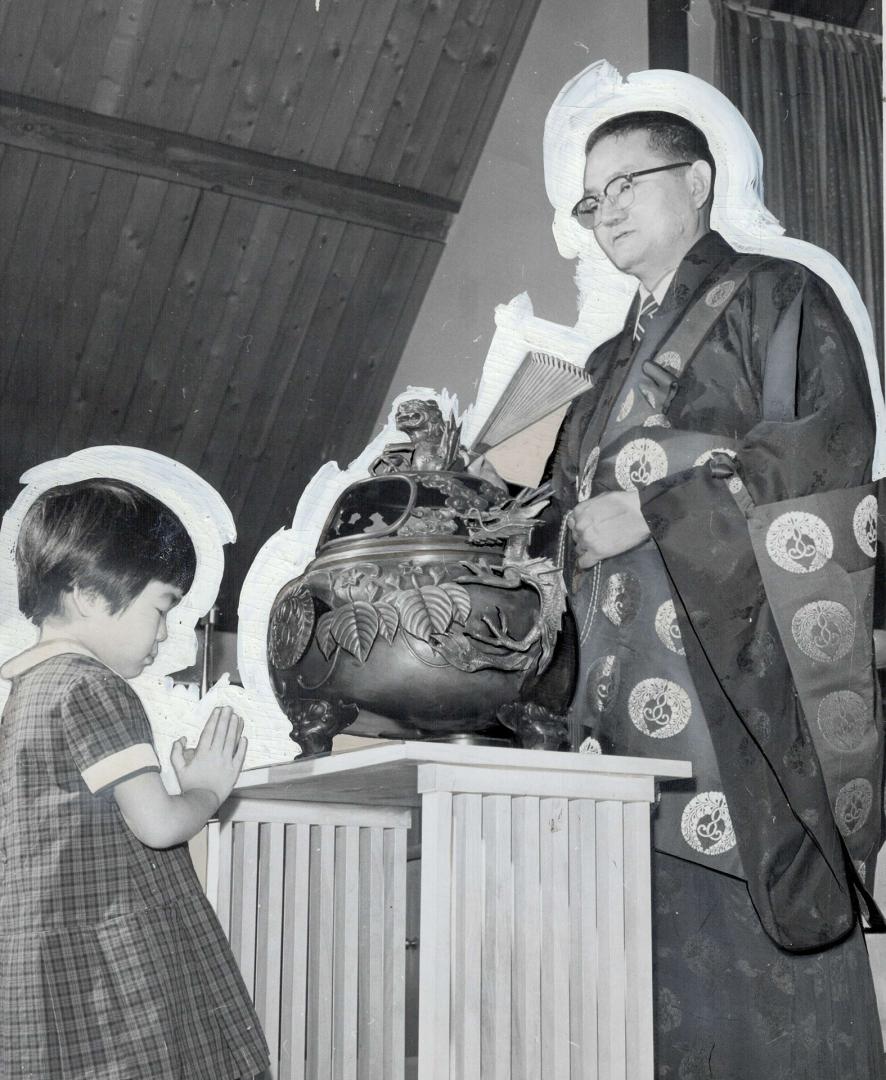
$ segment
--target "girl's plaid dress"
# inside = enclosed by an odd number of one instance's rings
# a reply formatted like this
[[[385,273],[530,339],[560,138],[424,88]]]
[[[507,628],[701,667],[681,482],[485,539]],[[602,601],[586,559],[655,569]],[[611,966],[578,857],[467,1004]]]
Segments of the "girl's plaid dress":
[[[39,646],[3,667],[13,684],[0,726],[0,1076],[41,1080],[239,1080],[260,1073],[268,1064],[267,1048],[247,992],[220,927],[199,886],[186,845],[158,851],[145,846],[129,831],[112,796],[114,783],[158,766],[148,721],[138,697],[126,682],[98,661],[72,652],[46,657]]]

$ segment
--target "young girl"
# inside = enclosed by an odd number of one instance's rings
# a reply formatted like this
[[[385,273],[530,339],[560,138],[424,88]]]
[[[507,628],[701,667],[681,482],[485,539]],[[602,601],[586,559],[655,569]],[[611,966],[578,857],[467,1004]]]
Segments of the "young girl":
[[[193,543],[177,517],[150,495],[123,482],[95,480],[54,488],[39,496],[25,516],[16,550],[20,608],[40,629],[39,643],[0,668],[13,685],[0,725],[0,1076],[49,1080],[240,1080],[262,1073],[268,1063],[267,1048],[246,990],[221,929],[199,886],[185,842],[214,814],[233,787],[246,753],[241,721],[228,709],[214,710],[193,753],[176,742],[171,756],[182,794],[170,796],[162,784],[148,721],[139,699],[127,682],[149,666],[166,636],[166,616],[192,584],[196,563]]]

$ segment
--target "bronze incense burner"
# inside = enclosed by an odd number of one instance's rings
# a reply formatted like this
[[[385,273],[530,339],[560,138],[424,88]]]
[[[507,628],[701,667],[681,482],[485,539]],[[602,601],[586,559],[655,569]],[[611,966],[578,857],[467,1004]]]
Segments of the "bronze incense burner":
[[[329,750],[333,735],[344,729],[401,738],[436,738],[480,732],[502,723],[516,731],[523,745],[559,747],[565,740],[565,721],[539,705],[521,701],[527,685],[537,680],[551,662],[566,605],[562,575],[551,559],[528,556],[527,549],[537,513],[547,504],[544,491],[525,489],[516,495],[467,471],[457,425],[443,418],[435,401],[408,401],[400,406],[395,420],[411,441],[388,445],[370,469],[371,476],[348,487],[330,512],[314,560],[276,595],[269,626],[268,652],[275,692],[293,725],[293,737],[307,754]]]

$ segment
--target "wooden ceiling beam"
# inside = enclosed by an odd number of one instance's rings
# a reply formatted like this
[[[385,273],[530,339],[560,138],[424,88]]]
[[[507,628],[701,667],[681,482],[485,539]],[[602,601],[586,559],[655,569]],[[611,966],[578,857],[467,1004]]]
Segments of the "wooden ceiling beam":
[[[0,90],[0,144],[127,172],[409,236],[442,243],[460,206],[458,201],[397,185],[149,126]]]

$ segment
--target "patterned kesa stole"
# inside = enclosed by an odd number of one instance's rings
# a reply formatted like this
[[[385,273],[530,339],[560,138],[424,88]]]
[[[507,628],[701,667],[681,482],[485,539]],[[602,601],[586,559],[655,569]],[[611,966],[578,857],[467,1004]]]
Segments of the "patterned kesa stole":
[[[682,648],[680,630],[661,559],[652,541],[635,550],[607,560],[590,573],[576,570],[571,577],[574,607],[582,650],[581,692],[575,705],[582,720],[615,753],[691,758],[696,766],[697,788],[663,791],[655,823],[656,847],[743,877],[714,752]],[[722,438],[700,432],[672,431],[664,414],[680,373],[686,366],[676,352],[680,349],[688,362],[751,268],[723,283],[721,266],[707,267],[696,302],[681,318],[679,310],[662,310],[636,336],[629,320],[606,357],[608,378],[595,366],[599,386],[608,388],[608,401],[599,401],[582,439],[584,462],[575,486],[578,502],[597,491],[638,489],[669,473],[699,464],[724,447]],[[665,349],[661,344],[669,328],[673,331]]]

